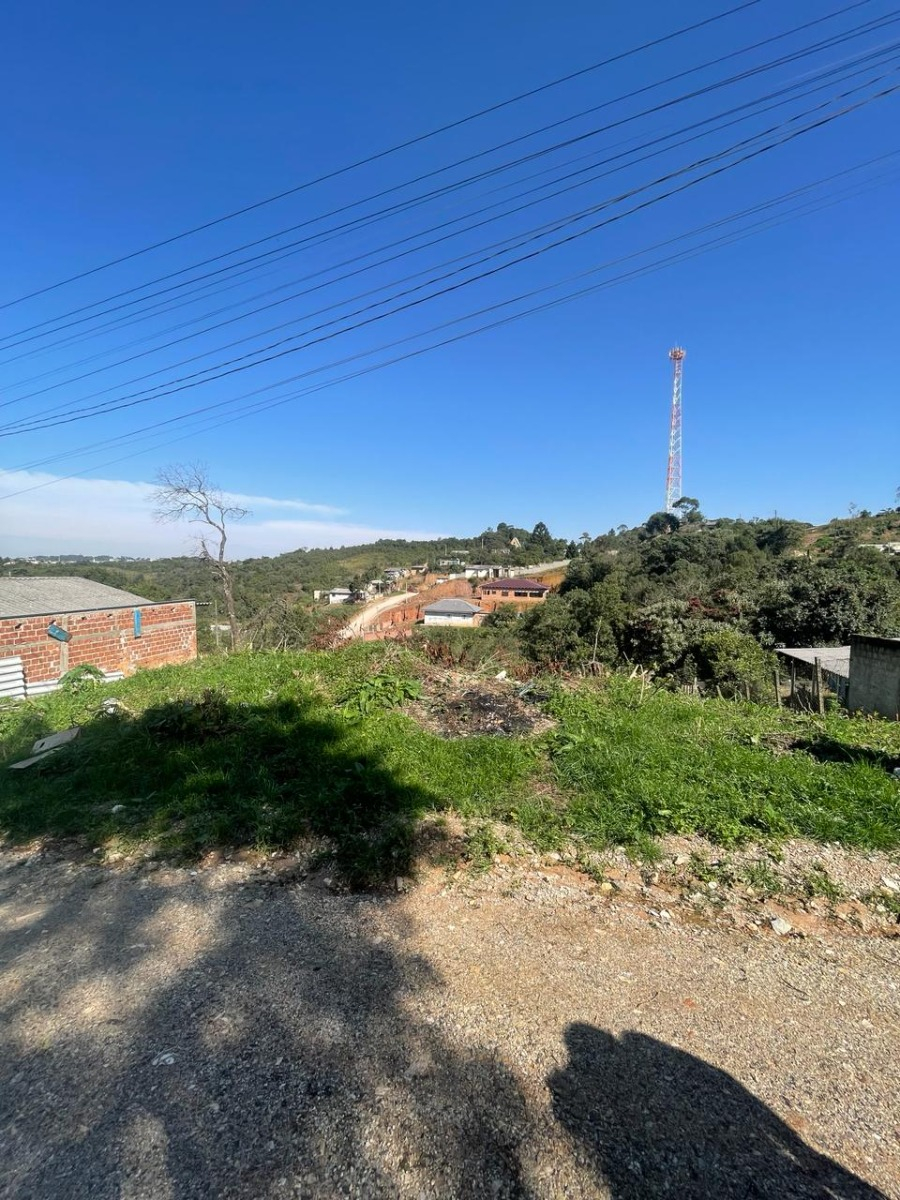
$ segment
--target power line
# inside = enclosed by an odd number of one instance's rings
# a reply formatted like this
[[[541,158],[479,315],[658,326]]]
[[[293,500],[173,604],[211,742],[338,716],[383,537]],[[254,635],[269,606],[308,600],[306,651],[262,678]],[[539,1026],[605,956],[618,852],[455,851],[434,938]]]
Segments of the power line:
[[[661,135],[619,154],[603,159],[588,168],[582,168],[536,188],[527,189],[521,196],[525,196],[573,177],[585,176],[579,182],[557,190],[548,195],[521,205],[469,226],[464,229],[446,233],[430,242],[420,246],[415,246],[327,281],[241,315],[183,336],[164,344],[75,377],[60,381],[33,392],[3,401],[0,408],[22,403],[41,395],[147,356],[154,354],[185,341],[189,341],[204,334],[252,316],[324,287],[330,287],[373,269],[389,264],[455,237],[527,209],[594,181],[645,161],[662,153],[666,153],[698,139],[707,136],[791,102],[806,97],[833,85],[837,80],[831,78],[835,73],[835,68],[829,68],[801,84],[793,84],[739,105],[727,111],[691,124],[679,130]],[[346,299],[341,299],[312,312],[264,330],[259,330],[226,344],[161,367],[139,376],[85,395],[75,402],[68,402],[33,413],[15,424],[31,420],[50,413],[82,404],[87,401],[150,378],[154,376],[245,343],[296,324],[300,321],[305,320],[379,293],[390,287],[411,281],[441,268],[462,262],[481,252],[501,247],[521,236],[521,234],[512,235],[479,250],[470,250],[463,254],[432,267],[426,267],[391,283],[385,283]],[[861,70],[846,72],[846,65],[840,69],[843,75],[842,82],[871,70],[875,60],[889,53],[895,57],[900,41],[863,58],[869,60]],[[599,168],[635,154],[639,151],[659,144],[661,141],[670,144],[598,175]],[[489,205],[484,208],[427,230],[426,234],[444,229],[457,222],[493,209],[497,205]],[[424,235],[415,233],[391,245],[401,245]],[[672,140],[678,136],[698,129],[702,130],[678,141]],[[557,227],[559,217],[543,226],[544,230]],[[866,81],[861,87],[871,86],[885,75]],[[816,86],[806,86],[804,91],[798,95],[789,95],[810,82]],[[776,97],[784,97],[787,92],[788,98],[776,99],[775,103],[760,106],[766,101]],[[351,263],[372,255],[374,251],[350,260]],[[313,278],[343,265],[339,263],[337,267],[314,273]],[[727,117],[733,117],[735,113],[744,114],[729,121],[723,121]],[[716,122],[720,122],[718,127],[709,129]],[[824,83],[818,81],[824,79]]]
[[[873,70],[880,59],[895,59],[900,42],[895,42],[836,67],[832,66],[812,76],[676,130],[665,133],[626,150],[519,193],[518,199],[544,191],[555,184],[574,178],[579,181],[462,228],[445,233],[429,242],[410,247],[402,251],[244,313],[72,378],[61,380],[32,392],[2,401],[0,408],[23,403],[38,396],[159,352],[173,346],[251,317],[315,291],[334,286],[356,276],[391,263],[525,210],[612,174],[759,115],[813,94],[839,81],[844,82]],[[342,300],[264,330],[256,331],[236,340],[81,397],[80,403],[178,367],[296,324],[301,321],[377,293],[394,284],[382,284],[347,300]],[[315,278],[368,258],[381,251],[406,244],[492,210],[508,201],[499,201],[423,231],[418,231],[394,242],[306,276],[305,279]],[[438,268],[427,267],[397,281],[402,284]],[[471,250],[438,266],[444,266],[463,261],[479,252]],[[632,157],[638,152],[661,143],[670,143],[639,158]],[[70,406],[66,403],[31,415],[38,416]],[[292,285],[283,284],[262,294],[262,298]],[[677,141],[672,140],[695,129],[702,131]],[[600,168],[619,161],[619,166],[600,172]],[[492,244],[500,247],[518,235]],[[873,79],[860,86],[869,86],[878,80]],[[742,113],[730,122],[724,119]],[[628,157],[632,161],[620,163]]]
[[[380,160],[544,92],[703,28],[755,6],[762,0],[745,0],[733,8],[649,41],[487,107],[310,180],[124,255],[0,305],[0,311],[62,287],[199,233]],[[858,0],[852,7],[860,7],[871,0]]]
[[[900,83],[774,139],[742,155],[735,162],[719,165],[706,173],[645,201],[622,213],[614,215],[583,230],[572,232],[548,245],[538,247],[510,262],[493,267],[472,278],[447,286],[429,295],[407,302],[388,312],[367,318],[355,325],[329,333],[297,347],[278,351],[252,363],[232,366],[202,380],[184,382],[152,395],[137,395],[69,415],[10,429],[0,435],[7,436],[47,429],[143,404],[250,369],[308,348],[414,307],[499,273],[594,232],[598,229],[633,214],[798,138],[875,101],[900,91]],[[806,114],[800,115],[725,150],[663,176],[644,186],[566,220],[563,225],[568,225],[618,201],[683,175],[704,165],[734,154],[738,148],[784,128]],[[269,384],[259,391],[270,390],[290,380]],[[214,367],[198,374],[218,369]]]
[[[867,187],[849,190],[847,195],[802,205],[780,217],[761,221],[735,233],[723,235],[699,246],[644,266],[455,336],[286,396],[253,404],[227,419],[201,417],[201,425],[187,433],[94,466],[91,470],[98,470],[194,436],[204,428],[216,428],[396,364],[521,319],[687,260],[802,216],[842,202],[873,187],[871,180]],[[900,155],[900,150],[895,150],[750,208],[614,261],[620,263],[715,228],[746,215],[766,210],[794,196],[858,170]],[[12,469],[26,471],[123,441],[136,441],[162,427],[238,402],[241,396],[156,423],[143,429]],[[541,287],[427,330],[306,373],[313,374],[400,345],[559,287],[572,279]],[[77,476],[70,474],[0,496],[0,500],[11,499]],[[582,278],[615,265],[608,263],[572,277]],[[892,172],[873,183],[879,187]]]
[[[100,314],[92,314],[28,338],[20,336],[166,281],[316,223],[347,212],[581,118],[776,42],[840,16],[871,2],[867,0],[856,0],[843,8],[666,78],[644,86],[422,174],[359,200],[351,202],[259,239],[97,301],[7,335],[5,340],[20,337],[20,342],[11,342],[4,350],[94,319]],[[330,239],[332,235],[355,230],[468,185],[473,181],[493,175],[618,126],[752,76],[876,31],[897,21],[897,9],[886,15],[825,39],[804,49],[642,112],[633,116],[469,177],[332,228],[219,269],[106,310],[112,312],[224,273],[246,264],[276,256],[282,257],[300,247]]]

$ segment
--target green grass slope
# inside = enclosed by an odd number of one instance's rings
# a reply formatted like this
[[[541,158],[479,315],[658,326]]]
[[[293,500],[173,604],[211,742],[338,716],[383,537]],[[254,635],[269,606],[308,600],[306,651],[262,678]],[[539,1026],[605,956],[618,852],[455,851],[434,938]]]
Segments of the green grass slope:
[[[612,843],[647,849],[659,834],[698,832],[724,844],[800,836],[865,848],[900,847],[900,784],[889,771],[900,758],[900,725],[837,715],[820,718],[750,704],[690,698],[615,678],[604,684],[549,685],[545,708],[556,728],[537,737],[447,739],[428,732],[399,708],[419,688],[427,698],[434,668],[411,652],[377,644],[353,645],[333,653],[243,654],[140,674],[122,683],[7,705],[0,710],[0,750],[5,764],[28,754],[35,737],[78,723],[83,733],[69,746],[23,772],[0,767],[0,835],[20,845],[38,837],[74,837],[126,849],[153,844],[165,852],[193,859],[213,847],[275,849],[311,836],[327,840],[344,875],[355,884],[373,884],[410,870],[415,819],[425,813],[451,810],[472,821],[495,820],[518,826],[533,843],[546,849],[568,844],[600,850]],[[116,715],[103,714],[100,702],[112,694],[123,706]]]

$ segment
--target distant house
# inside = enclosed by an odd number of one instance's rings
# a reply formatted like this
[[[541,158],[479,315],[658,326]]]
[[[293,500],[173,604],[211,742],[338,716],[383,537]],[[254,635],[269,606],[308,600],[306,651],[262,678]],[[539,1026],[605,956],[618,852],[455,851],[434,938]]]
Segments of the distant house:
[[[476,605],[462,599],[454,598],[446,598],[434,602],[426,606],[423,611],[424,625],[436,625],[473,626],[478,623],[478,619],[482,614],[482,610]]]
[[[486,581],[480,588],[480,598],[487,610],[492,611],[502,604],[513,604],[517,607],[529,607],[536,603],[544,601],[550,589],[549,585],[525,578],[497,578]]]
[[[15,577],[0,579],[0,696],[26,696],[54,690],[62,677],[73,668],[88,665],[98,668],[107,679],[133,674],[137,669],[187,662],[197,655],[195,603],[191,600],[156,603],[129,592],[80,577]]]
[[[352,603],[356,594],[349,588],[332,588],[327,593],[328,603],[332,605]]]
[[[464,574],[467,579],[478,578],[490,579],[502,576],[504,570],[510,569],[496,564],[471,564],[464,567]]]

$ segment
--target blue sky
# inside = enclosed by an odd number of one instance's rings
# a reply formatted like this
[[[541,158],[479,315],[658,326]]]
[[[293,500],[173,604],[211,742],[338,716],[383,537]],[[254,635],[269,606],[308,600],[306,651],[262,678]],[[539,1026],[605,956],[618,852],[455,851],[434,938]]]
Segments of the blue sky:
[[[585,236],[439,298],[269,363],[103,416],[0,438],[0,552],[178,552],[183,534],[149,524],[144,485],[165,462],[201,458],[226,490],[253,498],[253,516],[236,545],[243,554],[353,541],[388,533],[470,533],[503,520],[574,536],[640,520],[663,503],[671,345],[686,345],[684,487],[711,514],[827,519],[854,504],[875,509],[891,504],[898,483],[896,365],[899,157],[900,93],[879,100]],[[112,402],[315,326],[454,269],[440,264],[467,253],[473,263],[499,238],[527,238],[533,228],[633,190],[638,198],[603,210],[611,216],[668,188],[651,181],[750,137],[776,137],[900,83],[899,23],[688,101],[683,94],[890,14],[882,0],[632,99],[618,98],[845,6],[762,0],[745,11],[160,250],[0,311],[0,423]],[[0,73],[4,119],[0,131],[0,304],[351,163],[513,95],[733,7],[722,2],[626,5],[509,3],[297,5],[163,1],[142,11],[105,2],[80,7],[55,1],[8,12]],[[302,222],[311,236],[340,222],[321,215],[601,103],[603,110],[434,178],[444,183],[607,124],[616,127],[382,221],[320,240],[170,311],[133,309],[140,322],[101,329],[66,314],[124,292],[213,256]],[[478,324],[468,314],[633,254],[629,263],[567,286],[572,291],[675,252],[651,247],[842,171],[850,172],[788,204],[826,205],[773,228],[452,345],[295,399],[241,421],[227,421],[247,392],[271,400],[352,371],[335,361],[374,351],[356,367],[402,352],[377,349],[454,320],[450,333]],[[596,171],[579,189],[378,268],[387,246],[500,202],[585,165]],[[368,253],[370,270],[249,317],[249,309],[334,278],[340,263]],[[764,114],[749,107],[788,86],[796,91]],[[218,415],[181,423],[189,410],[218,403]],[[135,442],[134,433],[159,420],[173,423]],[[744,105],[742,120],[720,129],[726,111]],[[393,202],[421,193],[421,185],[392,193]],[[283,380],[310,370],[318,373],[289,387]],[[640,116],[651,105],[678,100],[662,112]],[[676,145],[704,120],[706,134]],[[241,318],[205,335],[209,323]]]

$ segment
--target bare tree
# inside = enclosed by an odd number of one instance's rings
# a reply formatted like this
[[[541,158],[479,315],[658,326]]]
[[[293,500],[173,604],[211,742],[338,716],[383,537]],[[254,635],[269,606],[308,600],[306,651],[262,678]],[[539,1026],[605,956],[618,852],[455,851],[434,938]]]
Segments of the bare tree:
[[[210,479],[207,466],[199,463],[174,464],[160,470],[155,479],[157,486],[153,494],[154,518],[161,522],[185,521],[208,526],[210,533],[200,533],[196,539],[200,558],[209,564],[222,588],[233,648],[240,644],[240,631],[235,609],[231,572],[226,559],[227,522],[243,519],[250,511],[237,505],[229,504],[225,495]]]

